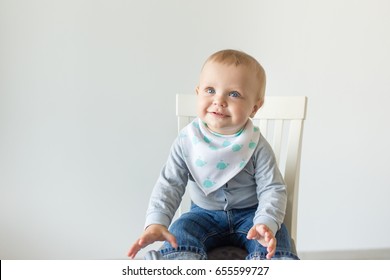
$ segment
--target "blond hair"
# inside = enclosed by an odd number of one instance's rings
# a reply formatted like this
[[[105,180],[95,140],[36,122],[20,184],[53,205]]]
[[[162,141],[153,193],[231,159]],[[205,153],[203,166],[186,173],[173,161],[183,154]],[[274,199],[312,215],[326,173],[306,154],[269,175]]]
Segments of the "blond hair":
[[[261,65],[256,59],[249,55],[241,51],[229,49],[225,49],[227,50],[222,50],[215,53],[208,57],[208,58],[202,67],[211,61],[221,63],[229,65],[233,65],[237,66],[242,65],[247,67],[254,72],[259,83],[258,97],[260,101],[264,101],[266,78],[265,71]]]

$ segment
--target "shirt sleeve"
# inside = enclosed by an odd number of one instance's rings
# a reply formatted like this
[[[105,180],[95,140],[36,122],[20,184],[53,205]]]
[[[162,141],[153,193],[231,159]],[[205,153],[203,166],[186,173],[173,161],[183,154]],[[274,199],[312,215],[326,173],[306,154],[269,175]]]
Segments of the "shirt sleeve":
[[[152,224],[160,224],[168,227],[170,224],[180,204],[185,191],[188,180],[189,171],[184,161],[182,151],[177,137],[171,148],[169,156],[166,163],[161,170],[159,177],[153,189],[150,200],[146,216],[145,228]]]
[[[284,219],[287,202],[287,189],[282,176],[276,162],[276,160],[272,149],[268,142],[261,136],[259,141],[258,148],[255,155],[255,177],[257,186],[256,189],[258,200],[258,207],[254,219],[254,224],[264,224],[268,226],[275,235],[277,231],[280,227]]]

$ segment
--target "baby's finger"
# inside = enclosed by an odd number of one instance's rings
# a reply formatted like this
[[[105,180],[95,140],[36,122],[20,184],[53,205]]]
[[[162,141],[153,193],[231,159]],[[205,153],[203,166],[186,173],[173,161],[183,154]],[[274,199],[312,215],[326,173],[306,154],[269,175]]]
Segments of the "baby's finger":
[[[173,248],[177,248],[178,246],[176,239],[174,235],[167,231],[168,232],[164,232],[163,237],[164,235],[165,240],[169,242]]]
[[[154,236],[150,235],[145,235],[138,239],[138,245],[142,248],[143,248],[151,244],[156,241],[156,238]]]
[[[143,247],[139,245],[139,238],[131,247],[128,253],[128,257],[132,258],[133,259],[141,248]]]
[[[276,239],[272,238],[269,242],[268,246],[268,250],[270,251],[275,249],[276,247]]]
[[[247,238],[248,239],[256,239],[258,234],[255,228],[253,227],[248,231]]]
[[[276,250],[276,239],[274,238],[272,238],[269,242],[267,249],[268,254],[267,255],[267,259],[271,259],[274,255]]]
[[[272,238],[270,233],[267,231],[266,231],[264,235],[264,240],[267,242],[265,243],[269,243]]]

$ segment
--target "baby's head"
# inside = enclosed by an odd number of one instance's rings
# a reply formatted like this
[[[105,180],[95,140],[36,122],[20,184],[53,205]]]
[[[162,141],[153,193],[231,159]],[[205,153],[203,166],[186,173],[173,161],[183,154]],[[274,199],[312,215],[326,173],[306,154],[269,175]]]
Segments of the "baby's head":
[[[228,66],[237,66],[235,67],[241,66],[246,68],[254,75],[257,89],[256,93],[258,98],[263,102],[264,102],[266,79],[265,71],[258,61],[247,53],[236,50],[229,49],[225,50],[222,50],[215,53],[210,56],[205,62],[203,66],[202,70],[208,62],[214,62],[224,64]]]
[[[234,50],[222,50],[211,55],[206,61],[201,71],[199,84],[196,90],[198,98],[198,115],[207,125],[212,131],[222,134],[233,134],[242,129],[250,117],[253,117],[264,101],[265,85],[265,72],[261,65],[251,56],[243,52]]]

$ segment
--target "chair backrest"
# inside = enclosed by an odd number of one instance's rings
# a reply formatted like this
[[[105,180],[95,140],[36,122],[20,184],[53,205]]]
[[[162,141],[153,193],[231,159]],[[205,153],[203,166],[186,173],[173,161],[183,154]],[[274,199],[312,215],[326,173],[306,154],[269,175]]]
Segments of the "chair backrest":
[[[306,116],[307,97],[303,96],[266,96],[264,104],[257,113],[253,119],[255,125],[258,125],[262,134],[271,145],[274,151],[278,165],[284,177],[285,182],[287,186],[288,196],[286,214],[284,222],[289,231],[294,243],[296,242],[297,232],[297,220],[299,175],[300,169],[301,148],[303,128],[303,122]],[[196,117],[196,94],[192,95],[176,95],[176,114],[178,118],[178,132]],[[179,210],[179,214],[188,211],[190,204],[190,199],[186,192]]]

